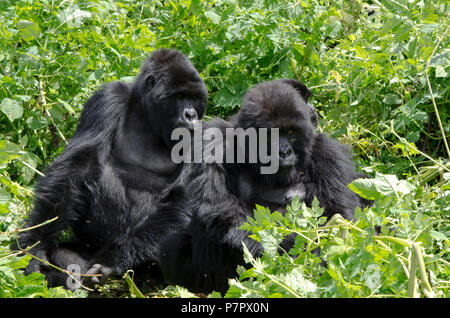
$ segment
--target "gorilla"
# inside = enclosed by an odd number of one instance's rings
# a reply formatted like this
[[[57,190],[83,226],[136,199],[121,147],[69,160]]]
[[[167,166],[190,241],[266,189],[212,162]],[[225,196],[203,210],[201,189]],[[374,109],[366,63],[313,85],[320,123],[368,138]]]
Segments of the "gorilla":
[[[169,189],[161,201],[158,213],[183,215],[184,224],[161,240],[158,263],[167,282],[187,287],[191,292],[208,293],[215,291],[225,293],[228,288],[228,279],[236,276],[236,265],[244,265],[242,242],[255,257],[261,255],[262,247],[258,242],[250,238],[249,233],[239,228],[253,212],[256,203],[282,212],[296,195],[310,207],[314,197],[318,198],[328,218],[339,212],[347,219],[353,219],[353,211],[357,206],[364,207],[367,203],[346,187],[351,181],[362,176],[356,171],[349,148],[314,130],[318,123],[317,113],[307,101],[312,92],[302,83],[291,79],[282,79],[259,84],[246,93],[240,111],[228,122],[218,119],[208,123],[206,127],[216,127],[224,131],[228,128],[279,128],[279,147],[278,151],[279,169],[276,174],[260,174],[262,162],[250,163],[205,163],[188,165]],[[281,245],[286,251],[294,244],[294,237],[289,237]]]
[[[202,118],[206,107],[207,89],[198,72],[185,55],[175,50],[159,49],[145,60],[136,79],[130,84],[118,81],[107,84],[88,99],[82,112],[75,134],[64,151],[48,168],[45,176],[37,181],[34,207],[26,226],[33,226],[58,216],[57,220],[51,223],[23,233],[18,239],[19,249],[41,242],[29,252],[49,263],[65,268],[70,264],[79,265],[81,273],[98,274],[123,273],[132,264],[139,264],[137,251],[147,251],[146,260],[151,261],[155,246],[139,246],[141,241],[134,236],[138,228],[149,220],[154,212],[160,193],[177,178],[181,170],[181,165],[173,163],[170,156],[172,146],[171,131],[179,126],[192,130],[196,121]],[[49,286],[64,285],[68,276],[33,258],[26,269],[26,273],[40,272],[46,275]]]
[[[237,196],[247,202],[252,209],[256,203],[264,206],[264,196],[274,197],[282,191],[286,195],[273,202],[285,207],[296,195],[310,207],[315,196],[324,208],[324,215],[328,217],[338,213],[348,220],[352,220],[354,210],[357,206],[364,207],[369,203],[361,198],[346,186],[355,179],[365,177],[363,174],[356,172],[354,163],[349,148],[324,134],[315,132],[315,128],[318,124],[318,115],[312,105],[307,102],[312,92],[302,83],[291,79],[283,79],[259,84],[248,92],[244,98],[243,105],[235,120],[235,126],[245,128],[279,128],[279,171],[275,174],[259,175],[259,164],[254,165],[250,164],[239,167],[239,178],[232,178],[237,183],[230,189],[238,189]]]

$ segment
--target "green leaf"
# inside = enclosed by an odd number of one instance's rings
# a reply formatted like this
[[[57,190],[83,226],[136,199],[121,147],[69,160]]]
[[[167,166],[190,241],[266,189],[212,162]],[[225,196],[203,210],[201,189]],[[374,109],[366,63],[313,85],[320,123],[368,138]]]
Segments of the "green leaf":
[[[438,65],[440,66],[436,66],[435,71],[435,76],[438,78],[447,78],[449,76],[450,72],[448,66],[447,68],[443,68],[445,67]]]
[[[0,140],[0,164],[8,163],[12,160],[19,158],[23,153],[19,146],[10,142],[6,140]]]
[[[14,269],[18,269],[25,268],[28,264],[31,258],[31,256],[27,255],[22,257],[17,257],[11,258],[11,260],[8,265],[10,268]]]
[[[34,170],[29,167],[35,168],[37,167],[37,164],[39,160],[39,157],[38,157],[32,153],[28,152],[24,154],[22,158],[23,162],[24,162],[30,166],[30,167],[24,165],[21,169],[21,176],[25,184],[29,184],[32,180],[35,174],[35,170]]]
[[[431,230],[430,233],[432,237],[438,241],[447,240],[449,240],[449,238],[444,234],[440,232],[433,230]]]
[[[26,122],[30,129],[34,130],[38,130],[48,126],[49,123],[48,122],[47,118],[44,117],[40,118],[32,117],[28,117],[30,118],[27,118]]]
[[[15,82],[14,79],[6,75],[3,75],[1,79],[3,83],[13,83]]]
[[[361,178],[355,180],[351,182],[348,186],[352,191],[356,193],[360,196],[366,199],[371,200],[376,200],[380,198],[381,197],[377,187],[374,180],[372,179]]]
[[[6,115],[11,122],[22,117],[23,113],[23,109],[22,105],[18,101],[7,98],[4,98],[1,103],[0,106],[1,111]]]
[[[342,245],[330,245],[326,250],[326,254],[330,257],[339,255],[343,255],[346,251],[347,250],[346,246]]]
[[[381,272],[379,266],[376,264],[370,264],[364,271],[361,276],[361,278],[365,283],[367,287],[369,287],[372,292],[373,292],[380,286],[381,280]]]
[[[383,196],[387,197],[400,196],[406,195],[416,188],[406,181],[402,180],[399,181],[395,175],[385,175],[377,173],[375,179],[357,179],[351,182],[348,186],[350,189],[362,197],[371,200],[377,200]]]
[[[286,284],[293,289],[298,293],[303,296],[307,297],[311,297],[316,292],[317,288],[316,284],[306,279],[305,278],[303,272],[299,267],[294,268],[283,277]]]
[[[207,17],[215,24],[219,24],[221,19],[221,17],[214,12],[210,11],[207,11],[203,14]]]
[[[422,111],[419,111],[414,114],[413,119],[419,121],[427,121],[428,119],[428,114]]]
[[[244,242],[242,242],[243,249],[244,253],[244,258],[245,262],[253,264],[255,263],[255,260],[253,256],[248,249]]]
[[[301,206],[301,204],[298,196],[295,196],[293,200],[290,205],[293,210],[296,211],[300,210]]]
[[[390,105],[399,104],[401,104],[401,100],[397,94],[389,93],[390,94],[386,94],[383,99],[383,103]]]
[[[127,283],[129,288],[130,293],[133,297],[140,298],[148,298],[144,295],[143,295],[136,285],[133,280],[134,273],[132,270],[128,270],[124,275],[123,277]]]
[[[269,209],[260,205],[256,204],[255,206],[256,208],[254,211],[254,218],[258,225],[261,226],[265,226],[270,225],[271,221],[271,214]]]
[[[450,55],[450,51],[440,54],[436,55],[430,59],[430,67],[434,67],[439,66],[444,67],[449,63]]]
[[[314,199],[313,199],[310,211],[311,216],[317,218],[323,215],[324,209],[320,207],[320,203],[318,199],[315,196]]]
[[[31,21],[25,20],[20,20],[18,24],[22,39],[23,39],[28,42],[33,40],[39,37],[41,31],[38,25],[35,23]]]
[[[405,139],[406,138],[409,143],[417,142],[420,138],[420,136],[419,132],[411,131],[406,135]]]
[[[92,15],[92,13],[87,11],[81,10],[76,6],[71,6],[58,13],[57,17],[61,24],[59,25],[63,25],[66,24],[70,28],[79,28],[83,24],[84,20],[89,19]]]
[[[253,268],[251,268],[245,271],[241,274],[240,273],[239,280],[243,280],[248,278],[251,277],[255,277],[255,272],[254,274],[255,269]]]
[[[10,195],[5,189],[1,188],[0,189],[0,204],[4,204],[7,203],[11,200],[11,196]]]
[[[262,247],[263,246],[264,250],[269,256],[274,257],[275,257],[278,252],[279,246],[282,240],[282,235],[275,229],[272,229],[268,230],[262,230],[258,232],[258,233],[260,237]]]
[[[75,113],[75,112],[71,106],[66,102],[60,99],[58,99],[58,102],[62,104],[67,111],[72,115],[76,114]]]

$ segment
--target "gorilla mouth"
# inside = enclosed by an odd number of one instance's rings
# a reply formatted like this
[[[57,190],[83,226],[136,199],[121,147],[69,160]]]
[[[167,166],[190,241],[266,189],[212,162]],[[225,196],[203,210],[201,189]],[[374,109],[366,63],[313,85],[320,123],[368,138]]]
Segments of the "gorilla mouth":
[[[183,120],[179,120],[174,126],[174,129],[181,128],[183,128],[188,130],[191,132],[193,132],[197,123],[199,123],[199,120],[194,120],[190,122],[187,122]]]
[[[279,165],[280,169],[289,169],[294,168],[295,164],[294,160],[280,160]]]

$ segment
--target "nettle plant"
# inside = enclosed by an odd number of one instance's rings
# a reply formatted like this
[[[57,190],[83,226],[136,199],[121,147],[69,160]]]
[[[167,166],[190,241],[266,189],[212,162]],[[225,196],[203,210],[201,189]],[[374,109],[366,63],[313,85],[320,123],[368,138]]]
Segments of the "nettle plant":
[[[373,207],[355,211],[356,222],[349,222],[337,214],[329,220],[322,216],[323,210],[316,199],[310,208],[296,199],[291,204],[284,215],[276,211],[272,213],[266,208],[257,205],[254,214],[242,228],[253,233],[251,237],[262,244],[264,252],[261,258],[254,258],[244,246],[245,260],[252,266],[248,269],[238,267],[239,280],[231,280],[227,297],[426,297],[448,297],[448,290],[436,286],[442,278],[448,277],[448,262],[444,259],[449,243],[448,238],[439,229],[444,230],[445,220],[437,221],[428,215],[448,208],[449,199],[444,191],[433,196],[433,200],[415,200],[421,191],[405,180],[399,180],[393,175],[377,174],[375,179],[357,179],[348,186],[364,198],[376,200]],[[280,244],[284,237],[292,233],[297,234],[295,245],[290,251],[281,250]]]

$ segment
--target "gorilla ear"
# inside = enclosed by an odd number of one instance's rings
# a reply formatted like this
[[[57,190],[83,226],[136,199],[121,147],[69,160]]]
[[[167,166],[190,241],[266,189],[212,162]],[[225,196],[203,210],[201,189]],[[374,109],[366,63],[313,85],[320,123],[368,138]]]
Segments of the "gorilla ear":
[[[316,128],[319,122],[318,114],[314,107],[309,103],[308,102],[309,97],[311,96],[311,91],[308,89],[306,85],[299,81],[294,79],[281,79],[281,81],[293,87],[298,91],[305,101],[306,102],[309,109],[312,124],[313,124]]]
[[[305,102],[307,102],[309,97],[311,96],[311,92],[307,87],[306,85],[299,81],[294,79],[281,79],[281,81],[289,85],[290,85],[298,91],[303,98],[304,98]]]
[[[317,127],[319,122],[319,119],[318,114],[314,107],[309,103],[307,103],[310,112],[311,120],[311,121],[314,127]]]

